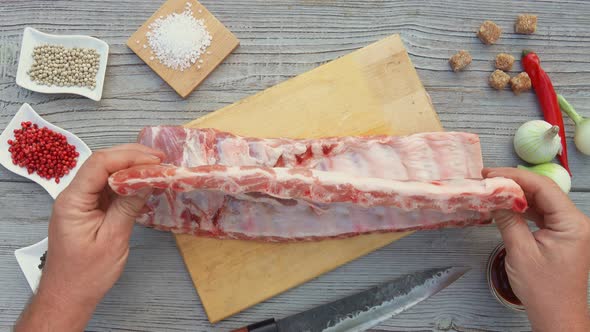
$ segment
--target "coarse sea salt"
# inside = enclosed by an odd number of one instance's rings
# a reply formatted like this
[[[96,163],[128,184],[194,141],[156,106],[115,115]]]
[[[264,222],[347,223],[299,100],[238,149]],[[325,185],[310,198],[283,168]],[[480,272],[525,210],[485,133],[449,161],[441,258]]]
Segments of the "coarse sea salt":
[[[149,45],[158,61],[169,68],[176,70],[183,71],[191,66],[195,62],[191,59],[199,59],[211,44],[212,38],[205,25],[204,20],[195,18],[190,6],[186,6],[184,11],[180,13],[173,13],[162,18],[162,16],[149,25],[149,31],[146,35]]]

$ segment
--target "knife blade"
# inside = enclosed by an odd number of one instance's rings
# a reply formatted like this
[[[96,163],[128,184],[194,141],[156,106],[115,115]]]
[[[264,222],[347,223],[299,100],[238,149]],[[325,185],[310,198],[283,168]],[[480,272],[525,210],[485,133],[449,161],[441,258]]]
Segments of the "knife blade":
[[[431,269],[402,276],[398,278],[356,294],[343,298],[279,320],[271,319],[256,323],[233,331],[236,332],[358,332],[367,330],[421,302],[445,288],[454,282],[467,272],[471,268],[463,267],[446,267]]]

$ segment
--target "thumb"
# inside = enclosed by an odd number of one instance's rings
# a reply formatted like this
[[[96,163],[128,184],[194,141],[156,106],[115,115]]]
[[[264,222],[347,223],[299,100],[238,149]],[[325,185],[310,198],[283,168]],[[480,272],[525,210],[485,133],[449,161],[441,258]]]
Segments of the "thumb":
[[[133,227],[135,219],[139,216],[148,198],[152,192],[152,188],[146,188],[137,192],[137,194],[130,196],[116,196],[111,203],[111,204],[106,213],[105,220],[105,226],[112,228],[115,232],[120,232],[130,237]]]
[[[493,216],[496,224],[500,232],[506,247],[508,251],[534,240],[533,235],[529,229],[528,225],[522,215],[509,210],[499,210],[494,212]]]

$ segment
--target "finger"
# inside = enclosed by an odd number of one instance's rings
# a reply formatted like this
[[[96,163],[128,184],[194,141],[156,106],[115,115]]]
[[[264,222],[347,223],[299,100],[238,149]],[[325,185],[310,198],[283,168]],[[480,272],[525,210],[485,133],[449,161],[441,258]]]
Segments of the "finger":
[[[164,158],[165,160],[165,155],[162,151],[155,149],[149,147],[141,144],[133,143],[129,143],[127,144],[117,145],[107,149],[104,151],[109,151],[130,150],[134,150],[139,151],[157,156],[163,160]]]
[[[499,210],[494,212],[493,216],[496,224],[500,232],[506,247],[508,251],[515,249],[519,246],[527,245],[535,241],[534,237],[522,215],[509,210]]]
[[[520,185],[524,192],[530,205],[534,206],[537,213],[536,217],[559,213],[570,210],[575,207],[567,195],[560,189],[556,183],[547,177],[539,175],[529,171],[513,168],[494,168],[492,169],[484,169],[483,174],[485,178],[494,177],[501,177],[510,178]],[[535,216],[533,212],[531,216]]]
[[[106,213],[103,226],[105,234],[116,234],[117,238],[123,239],[123,241],[128,242],[130,236],[133,228],[134,222],[141,213],[145,205],[147,199],[153,190],[147,188],[143,190],[140,190],[136,195],[130,196],[117,196],[112,202]]]
[[[536,208],[533,195],[523,189],[529,208],[525,211],[524,215],[525,219],[534,221],[536,223],[542,221],[542,217],[536,210]],[[482,174],[484,178],[499,177],[499,176],[504,177],[509,177],[507,176],[501,175],[495,170],[499,171],[503,169],[497,168],[483,168]]]
[[[529,207],[523,214],[525,219],[533,221],[536,223],[542,221],[543,219],[542,214],[541,216],[537,210],[537,209],[536,205],[534,201],[534,196],[529,193],[525,192],[525,196]]]
[[[161,160],[158,156],[140,151],[136,150],[118,150],[103,150],[95,152],[91,156],[82,166],[70,185],[69,188],[79,194],[98,194],[106,187],[109,175],[117,171],[138,165],[155,164],[159,164]]]
[[[544,219],[543,216],[538,213],[535,209],[536,208],[529,208],[523,215],[526,220],[528,220],[532,221],[540,228],[542,227]]]

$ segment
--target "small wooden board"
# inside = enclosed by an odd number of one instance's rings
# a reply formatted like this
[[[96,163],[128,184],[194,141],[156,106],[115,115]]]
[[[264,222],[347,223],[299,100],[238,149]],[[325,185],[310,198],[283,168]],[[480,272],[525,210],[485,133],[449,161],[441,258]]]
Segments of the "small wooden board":
[[[239,45],[239,40],[212,14],[201,4],[195,0],[167,0],[127,41],[127,46],[132,50],[165,81],[184,99]],[[196,19],[204,19],[205,25],[212,37],[212,41],[207,50],[210,54],[203,54],[201,57],[204,63],[196,63],[183,71],[175,70],[171,69],[160,63],[156,57],[150,53],[151,49],[148,44],[146,34],[149,30],[149,25],[158,18],[167,16],[172,13],[179,13],[183,12],[187,3],[191,3],[191,9]]]
[[[252,137],[274,137],[311,138],[330,136],[385,134],[402,135],[426,131],[441,131],[442,127],[436,114],[398,35],[394,35],[352,53],[187,124],[188,127],[210,127]],[[216,322],[342,265],[405,236],[410,233],[392,233],[359,236],[347,239],[292,243],[268,243],[252,241],[222,240],[186,235],[176,235],[177,244],[210,321]],[[383,262],[390,265],[396,262]]]

